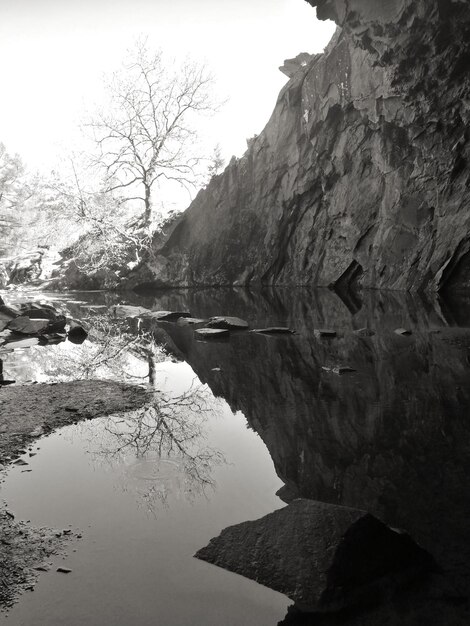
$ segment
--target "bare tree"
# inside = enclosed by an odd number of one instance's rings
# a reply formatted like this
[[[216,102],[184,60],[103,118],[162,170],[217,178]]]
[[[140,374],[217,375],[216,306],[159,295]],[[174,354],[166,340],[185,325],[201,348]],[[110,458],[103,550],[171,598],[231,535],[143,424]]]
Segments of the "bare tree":
[[[188,61],[179,66],[165,64],[161,51],[150,52],[145,41],[138,41],[130,53],[130,57],[124,68],[113,74],[106,85],[110,99],[110,107],[93,117],[87,125],[93,131],[93,138],[98,148],[98,155],[94,162],[104,170],[105,191],[125,194],[125,200],[140,200],[143,204],[143,221],[146,228],[151,224],[153,195],[154,189],[165,181],[174,181],[187,188],[199,181],[198,167],[204,156],[197,153],[197,119],[199,115],[213,112],[216,108],[211,97],[212,79],[204,66]]]

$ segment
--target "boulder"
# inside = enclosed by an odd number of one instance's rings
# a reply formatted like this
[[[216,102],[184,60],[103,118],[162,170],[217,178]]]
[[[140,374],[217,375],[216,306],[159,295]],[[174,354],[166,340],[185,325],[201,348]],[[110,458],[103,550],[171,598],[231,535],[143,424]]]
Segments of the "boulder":
[[[237,317],[215,316],[217,317],[211,317],[207,325],[208,328],[230,329],[234,329],[245,330],[249,328],[249,324],[245,321]]]
[[[81,343],[88,337],[88,333],[85,329],[82,324],[75,320],[69,320],[69,328],[67,334],[68,339],[73,343]]]
[[[336,611],[347,607],[375,602],[382,594],[386,594],[400,585],[418,578],[433,568],[433,559],[406,534],[392,529],[365,511],[298,498],[283,508],[254,521],[249,521],[226,528],[205,547],[198,551],[195,557],[247,577],[286,595],[302,610],[320,612]]]

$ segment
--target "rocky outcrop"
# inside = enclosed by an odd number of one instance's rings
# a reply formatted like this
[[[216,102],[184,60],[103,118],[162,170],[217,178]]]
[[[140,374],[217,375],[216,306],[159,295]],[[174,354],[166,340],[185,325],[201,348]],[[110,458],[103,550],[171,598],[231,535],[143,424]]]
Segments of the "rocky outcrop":
[[[323,54],[290,61],[286,67],[291,78],[281,92],[269,123],[240,160],[236,159],[197,196],[164,245],[156,243],[150,256],[131,275],[128,286],[182,286],[230,284],[325,285],[336,284],[416,291],[467,288],[470,284],[470,184],[468,128],[470,120],[470,12],[466,0],[310,0],[321,19],[335,19],[339,28]]]

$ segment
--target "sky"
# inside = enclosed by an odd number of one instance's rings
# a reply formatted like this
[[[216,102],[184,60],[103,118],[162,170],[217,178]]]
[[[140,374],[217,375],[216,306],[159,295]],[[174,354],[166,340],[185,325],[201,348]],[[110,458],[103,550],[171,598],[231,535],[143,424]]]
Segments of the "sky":
[[[280,90],[287,79],[278,69],[284,60],[303,52],[321,52],[333,34],[333,23],[317,21],[314,9],[303,0],[82,0],[0,0],[0,139],[10,152],[18,152],[30,168],[46,172],[54,168],[65,152],[76,148],[80,138],[78,127],[86,112],[92,110],[103,86],[103,74],[117,69],[133,41],[140,36],[148,36],[149,45],[162,48],[168,56],[185,57],[207,63],[216,80],[216,97],[227,102],[206,128],[209,142],[220,144],[224,158],[228,161],[232,155],[241,156],[246,148],[246,139],[260,132],[268,120]]]

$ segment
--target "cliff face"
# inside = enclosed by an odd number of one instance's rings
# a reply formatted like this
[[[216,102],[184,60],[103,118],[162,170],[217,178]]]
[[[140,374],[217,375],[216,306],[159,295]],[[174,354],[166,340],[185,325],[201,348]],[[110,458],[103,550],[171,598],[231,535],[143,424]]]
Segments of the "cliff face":
[[[285,285],[361,284],[365,287],[410,290],[466,289],[470,284],[470,149],[469,145],[470,99],[470,11],[467,0],[310,0],[321,19],[335,19],[339,29],[322,55],[299,55],[298,70],[293,59],[287,63],[290,79],[281,92],[270,120],[261,134],[252,140],[244,157],[236,159],[197,196],[164,246],[154,246],[151,257],[133,274],[129,286],[142,284],[183,286],[257,283]]]

